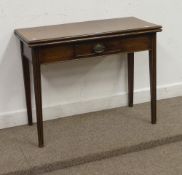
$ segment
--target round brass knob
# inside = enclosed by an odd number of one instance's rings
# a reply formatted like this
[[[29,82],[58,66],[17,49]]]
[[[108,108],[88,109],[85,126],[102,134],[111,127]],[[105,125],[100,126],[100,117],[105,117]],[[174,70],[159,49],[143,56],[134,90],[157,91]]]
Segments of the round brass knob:
[[[105,50],[105,46],[103,44],[99,43],[95,45],[93,49],[95,53],[100,54],[104,52]]]

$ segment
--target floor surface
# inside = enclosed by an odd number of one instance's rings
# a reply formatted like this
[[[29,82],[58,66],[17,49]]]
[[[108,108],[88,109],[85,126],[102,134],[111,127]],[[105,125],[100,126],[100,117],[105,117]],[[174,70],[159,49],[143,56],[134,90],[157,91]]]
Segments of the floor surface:
[[[45,142],[45,148],[37,148],[37,136],[36,125],[32,126],[23,126],[7,129],[0,130],[0,175],[30,174],[31,175],[41,174],[50,175],[50,173],[56,174],[76,174],[81,175],[86,173],[88,168],[89,174],[102,174],[109,175],[113,173],[116,175],[121,173],[128,174],[134,174],[136,168],[135,174],[157,173],[158,170],[164,173],[172,166],[172,171],[177,171],[182,171],[178,165],[182,163],[181,153],[182,139],[182,97],[158,101],[158,125],[150,125],[150,103],[135,105],[134,108],[124,107],[70,117],[44,122]],[[134,168],[132,172],[131,167]],[[77,166],[71,168],[71,166]],[[108,174],[105,173],[107,170]]]

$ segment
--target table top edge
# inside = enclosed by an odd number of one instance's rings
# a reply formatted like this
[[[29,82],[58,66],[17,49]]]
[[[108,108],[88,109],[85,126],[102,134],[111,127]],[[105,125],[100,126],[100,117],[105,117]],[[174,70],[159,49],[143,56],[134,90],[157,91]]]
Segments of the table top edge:
[[[150,28],[149,30],[138,30],[130,32],[126,31],[126,35],[124,32],[118,33],[120,32],[105,33],[101,33],[97,35],[94,34],[77,36],[72,37],[68,37],[56,38],[49,40],[43,40],[29,41],[18,33],[16,30],[14,32],[18,39],[27,45],[30,46],[43,45],[41,44],[45,45],[46,43],[49,44],[56,42],[57,43],[62,42],[60,43],[67,42],[68,42],[72,40],[77,41],[75,40],[81,41],[82,39],[84,40],[88,38],[89,39],[93,37],[94,38],[106,37],[110,37],[110,35],[116,35],[114,34],[118,35],[116,34],[123,36],[127,36],[135,34],[139,33],[138,34],[142,33],[143,34],[148,33],[161,32],[162,30],[162,26],[158,26],[154,28]]]

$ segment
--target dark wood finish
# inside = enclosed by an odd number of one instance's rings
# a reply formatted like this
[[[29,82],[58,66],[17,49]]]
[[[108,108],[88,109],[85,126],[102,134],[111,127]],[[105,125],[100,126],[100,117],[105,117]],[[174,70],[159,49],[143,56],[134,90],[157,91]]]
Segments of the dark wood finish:
[[[51,62],[60,61],[70,60],[75,58],[74,47],[73,45],[65,44],[61,44],[57,45],[52,45],[48,46],[40,47],[39,52],[40,58],[40,62],[43,63],[47,63]]]
[[[134,53],[128,53],[128,103],[129,107],[133,107],[133,99],[134,83]]]
[[[28,124],[31,125],[33,124],[32,119],[32,111],[31,96],[31,90],[30,81],[30,77],[29,62],[25,56],[24,58],[23,51],[23,43],[21,42],[20,44],[21,48],[21,52],[22,64],[23,72],[24,82],[25,90],[26,102],[27,110],[28,120]]]
[[[35,99],[36,109],[37,123],[38,137],[39,143],[39,147],[43,147],[44,146],[43,133],[43,125],[42,108],[42,101],[41,84],[41,75],[40,66],[39,53],[39,49],[34,48],[33,50],[32,48],[32,57],[33,67],[34,83]]]
[[[32,28],[20,29],[15,30],[15,33],[23,40],[30,45],[32,44],[39,43],[48,43],[57,41],[61,41],[65,40],[74,39],[93,37],[104,35],[107,36],[111,34],[119,34],[133,32],[140,32],[142,31],[147,32],[147,31],[159,29],[160,31],[161,26],[154,24],[138,19],[134,17],[128,17],[124,18],[119,18],[113,19],[99,20],[83,22],[66,24],[56,25],[50,26],[36,27]]]
[[[151,39],[149,35],[143,34],[144,35],[140,35],[132,37],[117,37],[106,39],[100,39],[89,41],[76,42],[73,44],[60,44],[45,46],[41,46],[40,49],[40,62],[43,63],[47,63],[55,61],[63,61],[67,60],[94,56],[111,54],[121,52],[130,52],[147,50],[151,49],[152,45],[151,44]],[[105,46],[103,52],[99,53],[95,52],[94,49],[98,44]],[[27,56],[28,54],[25,53]]]
[[[32,62],[32,52],[31,48],[24,44],[23,43],[22,41],[22,55],[28,59],[28,60]]]
[[[156,34],[154,34],[156,33],[152,34],[152,41],[151,39],[152,45],[152,50],[149,51],[149,63],[150,79],[150,84],[151,100],[151,122],[152,124],[156,124],[157,120],[157,115],[156,117],[157,109],[157,89],[156,91],[157,86],[156,73],[157,73],[156,62]]]
[[[42,103],[41,86],[41,64],[50,63],[57,61],[66,61],[74,59],[104,55],[112,54],[120,52],[128,52],[128,94],[129,106],[133,107],[134,73],[134,52],[149,50],[150,85],[151,89],[151,121],[154,125],[157,119],[156,114],[156,33],[162,31],[162,27],[133,17],[128,18],[123,18],[102,20],[85,22],[50,26],[14,30],[16,35],[20,39],[21,43],[22,59],[24,74],[25,89],[26,95],[28,116],[31,124],[31,114],[30,83],[29,75],[28,60],[33,64],[34,83],[36,106],[37,122],[38,138],[40,147],[44,146],[43,131]]]
[[[75,54],[77,58],[84,57],[94,56],[101,55],[111,54],[121,52],[130,52],[134,51],[134,47],[136,52],[137,51],[147,50],[151,48],[151,45],[149,36],[145,35],[138,35],[140,36],[128,37],[116,37],[108,39],[96,40],[91,41],[87,42],[81,42],[75,46]],[[103,45],[105,49],[100,53],[96,53],[94,50],[94,46],[95,48],[97,44]],[[138,44],[139,43],[141,44]]]

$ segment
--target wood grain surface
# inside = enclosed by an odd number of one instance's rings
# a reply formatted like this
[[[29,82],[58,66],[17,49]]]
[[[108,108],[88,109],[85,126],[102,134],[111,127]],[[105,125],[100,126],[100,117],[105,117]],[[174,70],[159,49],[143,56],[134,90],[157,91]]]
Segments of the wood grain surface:
[[[134,17],[127,17],[125,18],[119,18],[111,19],[99,20],[82,22],[65,24],[38,27],[21,29],[17,29],[15,30],[15,34],[24,42],[28,44],[32,44],[44,42],[48,42],[59,41],[67,39],[71,39],[75,38],[75,39],[87,37],[105,35],[123,33],[129,32],[146,31],[146,32],[152,30],[156,29],[160,29],[163,28],[159,25],[153,24],[139,19]]]

